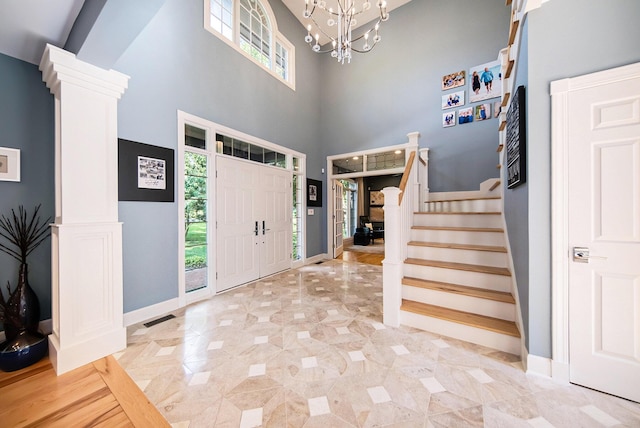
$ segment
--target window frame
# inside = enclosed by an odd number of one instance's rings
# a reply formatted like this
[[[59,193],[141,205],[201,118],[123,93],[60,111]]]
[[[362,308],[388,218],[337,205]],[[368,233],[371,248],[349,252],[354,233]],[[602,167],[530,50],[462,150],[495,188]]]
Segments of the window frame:
[[[270,54],[270,67],[268,67],[240,47],[240,0],[233,0],[233,7],[232,26],[233,40],[228,39],[224,34],[212,27],[210,23],[211,15],[210,0],[203,0],[204,8],[204,28],[210,33],[214,35],[240,53],[269,74],[290,88],[295,91],[295,47],[284,35],[279,32],[275,16],[268,1],[264,0],[256,0],[267,15],[267,19],[271,25]],[[287,63],[286,78],[284,78],[277,72],[276,57],[276,43],[279,43],[287,52]]]

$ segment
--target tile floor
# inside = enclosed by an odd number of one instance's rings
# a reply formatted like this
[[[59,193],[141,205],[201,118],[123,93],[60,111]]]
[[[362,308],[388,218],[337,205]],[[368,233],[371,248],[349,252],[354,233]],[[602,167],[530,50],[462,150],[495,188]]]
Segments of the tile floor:
[[[330,261],[287,272],[241,287],[175,312],[176,318],[147,328],[140,324],[128,328],[128,348],[115,356],[128,373],[174,427],[467,427],[640,427],[640,405],[577,386],[557,384],[549,379],[525,374],[518,357],[468,343],[405,327],[395,329],[382,325],[382,267],[364,264]]]

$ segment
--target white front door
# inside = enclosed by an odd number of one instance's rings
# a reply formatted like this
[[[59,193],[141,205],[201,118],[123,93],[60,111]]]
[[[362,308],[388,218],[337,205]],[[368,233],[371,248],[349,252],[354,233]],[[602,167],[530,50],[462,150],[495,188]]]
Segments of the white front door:
[[[256,216],[261,220],[262,247],[260,251],[260,278],[292,267],[291,266],[292,218],[292,175],[290,171],[277,168],[262,167],[260,178],[258,195],[260,202],[256,210]]]
[[[222,156],[218,156],[216,162],[217,169],[216,226],[217,236],[216,241],[217,277],[216,288],[218,292],[240,285],[291,267],[290,248],[292,228],[291,223],[291,172]]]
[[[334,221],[334,241],[333,239],[334,250],[333,259],[341,255],[343,251],[343,225],[344,221],[343,200],[343,195],[344,191],[342,183],[338,180],[334,180]]]
[[[635,78],[591,87],[570,92],[568,96],[568,182],[569,242],[569,374],[571,382],[640,402],[640,75]]]

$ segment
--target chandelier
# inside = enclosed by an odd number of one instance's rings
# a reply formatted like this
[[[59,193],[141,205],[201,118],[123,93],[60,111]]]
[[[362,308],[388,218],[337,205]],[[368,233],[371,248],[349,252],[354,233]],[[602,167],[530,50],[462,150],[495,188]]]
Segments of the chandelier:
[[[377,0],[377,6],[379,10],[379,16],[374,25],[352,40],[352,31],[357,25],[357,17],[371,8],[370,0],[362,0],[361,6],[357,9],[355,0],[305,0],[305,8],[303,16],[311,22],[307,26],[307,35],[304,41],[309,44],[314,52],[321,53],[331,52],[331,56],[344,65],[345,60],[350,63],[352,52],[365,53],[370,51],[381,39],[379,32],[380,23],[388,20],[389,15],[386,9],[386,0]],[[320,45],[321,34],[331,42],[330,48],[323,51]],[[357,42],[364,39],[360,48],[354,46],[352,42]],[[328,7],[326,3],[332,3],[334,7]],[[326,23],[327,31],[322,27]]]

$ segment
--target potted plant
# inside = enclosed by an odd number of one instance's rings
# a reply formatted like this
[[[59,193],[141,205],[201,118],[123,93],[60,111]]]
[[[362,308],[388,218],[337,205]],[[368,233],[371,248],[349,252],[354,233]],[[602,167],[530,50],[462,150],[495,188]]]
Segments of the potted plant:
[[[36,362],[46,354],[47,348],[46,337],[38,331],[40,312],[38,297],[29,285],[27,257],[49,236],[49,224],[51,217],[41,223],[39,214],[40,205],[36,206],[31,217],[21,204],[17,214],[12,208],[10,216],[0,215],[0,244],[0,250],[20,262],[18,282],[16,287],[12,292],[9,281],[7,281],[8,297],[5,301],[4,293],[0,289],[0,320],[3,324],[6,341],[0,344],[0,369],[7,371],[20,369]]]

